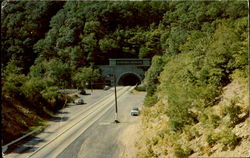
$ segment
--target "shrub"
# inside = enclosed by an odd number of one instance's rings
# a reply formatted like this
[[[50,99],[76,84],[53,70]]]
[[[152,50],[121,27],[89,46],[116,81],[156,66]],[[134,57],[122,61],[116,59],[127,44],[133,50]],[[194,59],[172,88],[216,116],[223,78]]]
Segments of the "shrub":
[[[44,88],[45,90],[46,84],[46,83],[43,79],[39,78],[32,78],[28,80],[27,80],[21,88],[23,92],[28,99],[29,97],[31,101],[34,97],[34,95],[36,95],[40,93]]]
[[[47,102],[49,104],[45,105],[50,109],[48,110],[53,110],[51,111],[55,112],[63,107],[64,103],[66,99],[62,94],[59,94],[57,93],[58,89],[57,87],[49,87],[41,92],[42,96]]]
[[[181,148],[182,147],[178,145],[174,147],[174,153],[177,158],[185,158],[192,154],[193,152],[194,151],[190,148],[185,149],[185,150]]]
[[[219,138],[217,134],[209,134],[206,138],[206,142],[210,145],[208,146],[213,146],[214,145],[218,142]]]
[[[56,87],[48,87],[48,88],[42,91],[41,92],[41,93],[44,99],[45,98],[49,103],[54,104],[55,103],[58,95],[57,90],[58,92],[58,88]]]
[[[240,137],[236,136],[231,130],[232,129],[225,129],[227,130],[223,130],[223,131],[219,133],[220,140],[218,141],[224,145],[224,146],[229,147],[232,149],[233,149],[238,145],[240,141]]]
[[[144,105],[149,107],[152,106],[157,103],[158,100],[156,96],[147,96],[144,101]]]
[[[196,132],[197,132],[195,128],[191,128],[193,127],[189,125],[186,125],[183,129],[186,135],[186,139],[189,141],[195,138],[196,134]]]
[[[141,85],[137,86],[136,85],[135,90],[140,91],[146,91],[146,87],[144,86],[139,86]]]
[[[168,121],[169,127],[171,130],[177,132],[178,131],[182,131],[183,126],[184,128],[185,122],[182,120],[178,120],[172,119]]]
[[[241,137],[236,136],[232,131],[231,129],[226,129],[222,131],[221,132],[209,134],[206,139],[207,143],[211,146],[212,146],[218,143],[222,143],[226,148],[231,147],[229,148],[233,149],[239,144],[240,138]]]
[[[203,113],[202,113],[198,116],[198,120],[203,124],[207,124],[206,123],[208,119],[209,118],[207,114]]]
[[[214,114],[210,114],[212,115],[209,115],[209,122],[212,126],[214,128],[218,127],[219,124],[221,119],[218,115]]]
[[[228,106],[224,106],[224,111],[229,115],[231,123],[231,127],[232,126],[236,125],[239,121],[240,120],[239,115],[241,112],[242,108],[240,106],[236,105],[238,101],[238,98],[234,98],[230,100],[230,105]]]
[[[163,59],[161,56],[157,56],[157,55],[153,57],[152,60],[150,68],[148,70],[145,75],[145,82],[146,86],[147,96],[153,96],[157,88],[157,86],[159,83],[158,77],[161,72],[163,69],[164,64]]]
[[[7,96],[13,97],[14,98],[18,96],[22,95],[22,93],[21,88],[27,79],[27,77],[25,75],[21,74],[8,74],[8,76],[6,76],[3,82],[5,83],[2,86],[2,93]]]
[[[159,140],[159,138],[155,137],[152,138],[152,143],[154,146],[158,144]]]

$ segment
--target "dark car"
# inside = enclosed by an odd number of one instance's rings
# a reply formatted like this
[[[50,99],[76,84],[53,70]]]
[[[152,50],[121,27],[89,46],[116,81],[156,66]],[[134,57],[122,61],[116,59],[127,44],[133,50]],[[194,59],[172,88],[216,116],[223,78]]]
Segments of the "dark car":
[[[79,92],[79,94],[86,95],[86,91],[84,89],[80,89]]]

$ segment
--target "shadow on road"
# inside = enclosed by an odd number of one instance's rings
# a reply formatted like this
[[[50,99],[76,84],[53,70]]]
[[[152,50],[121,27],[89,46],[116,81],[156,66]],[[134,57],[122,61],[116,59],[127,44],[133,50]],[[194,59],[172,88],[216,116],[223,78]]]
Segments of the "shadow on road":
[[[69,114],[69,112],[64,111],[62,112],[58,112],[58,114]]]
[[[54,117],[54,118],[53,122],[57,122],[66,121],[70,118],[68,117]]]
[[[41,142],[45,142],[45,140],[43,139],[41,139],[35,136],[30,136],[26,138],[21,141],[19,141],[19,142],[12,145],[8,147],[7,152],[6,150],[5,154],[12,153],[16,153],[20,154],[25,153],[31,153],[37,150],[39,147],[36,146],[37,144]]]

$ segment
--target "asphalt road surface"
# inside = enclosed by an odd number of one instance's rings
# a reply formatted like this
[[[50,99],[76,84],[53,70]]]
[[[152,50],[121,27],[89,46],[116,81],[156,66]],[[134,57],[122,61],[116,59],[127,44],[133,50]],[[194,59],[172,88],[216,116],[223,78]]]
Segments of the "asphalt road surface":
[[[121,123],[117,124],[113,123],[115,114],[114,97],[114,90],[113,88],[107,91],[94,91],[90,96],[82,96],[86,103],[82,105],[74,105],[68,106],[61,110],[57,117],[54,121],[50,122],[48,127],[41,133],[36,136],[30,141],[21,145],[11,153],[6,155],[5,157],[16,157],[20,158],[27,157],[41,158],[45,157],[52,158],[56,157],[61,158],[118,158],[119,153],[124,151],[123,150],[122,146],[118,139],[119,134],[130,124],[138,120],[134,117],[130,116],[130,111],[133,106],[141,106],[145,95],[144,93],[134,94],[129,93],[134,88],[126,85],[126,87],[117,87],[118,105],[118,118]]]

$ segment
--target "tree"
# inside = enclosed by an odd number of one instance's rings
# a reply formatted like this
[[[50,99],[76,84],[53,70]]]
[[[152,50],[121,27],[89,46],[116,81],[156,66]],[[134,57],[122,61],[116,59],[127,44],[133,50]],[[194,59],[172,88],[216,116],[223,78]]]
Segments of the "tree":
[[[99,79],[101,75],[100,76],[100,72],[99,70],[88,67],[89,68],[85,67],[83,68],[79,68],[75,74],[74,73],[73,80],[76,87],[85,88],[87,83],[91,81],[95,81]]]

